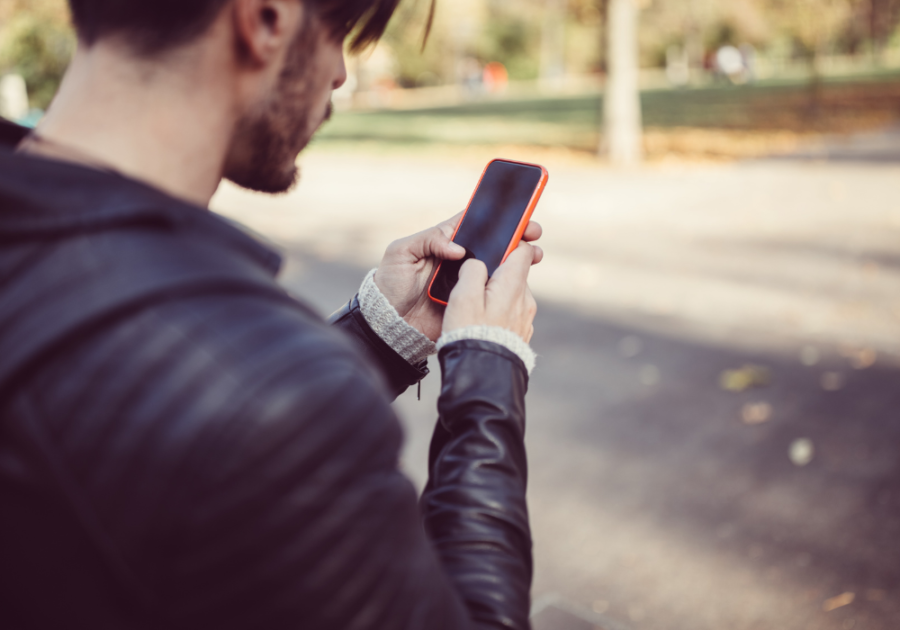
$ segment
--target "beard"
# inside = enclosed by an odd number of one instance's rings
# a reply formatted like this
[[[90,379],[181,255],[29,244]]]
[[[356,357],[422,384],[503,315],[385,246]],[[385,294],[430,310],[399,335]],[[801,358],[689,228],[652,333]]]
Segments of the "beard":
[[[311,26],[313,19],[308,19],[295,37],[286,56],[285,63],[272,94],[260,111],[245,115],[238,122],[235,135],[237,146],[232,146],[244,159],[229,160],[223,176],[241,187],[265,193],[285,193],[295,186],[299,178],[299,170],[296,164],[297,155],[309,142],[316,128],[312,121],[312,105],[308,101],[313,92],[315,41]],[[329,101],[323,120],[331,117],[332,105]]]

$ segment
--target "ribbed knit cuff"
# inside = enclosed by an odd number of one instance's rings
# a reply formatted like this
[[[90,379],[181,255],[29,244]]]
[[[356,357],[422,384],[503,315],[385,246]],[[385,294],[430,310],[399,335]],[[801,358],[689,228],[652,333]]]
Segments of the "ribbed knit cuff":
[[[465,339],[474,339],[494,342],[506,348],[518,356],[524,363],[529,376],[536,365],[536,355],[529,345],[517,334],[507,329],[497,326],[475,325],[456,329],[442,334],[435,345],[438,351],[447,344]]]
[[[362,315],[375,333],[396,352],[412,365],[416,365],[428,356],[437,353],[435,345],[430,339],[405,321],[378,288],[374,280],[375,268],[367,274],[359,290],[358,298]]]

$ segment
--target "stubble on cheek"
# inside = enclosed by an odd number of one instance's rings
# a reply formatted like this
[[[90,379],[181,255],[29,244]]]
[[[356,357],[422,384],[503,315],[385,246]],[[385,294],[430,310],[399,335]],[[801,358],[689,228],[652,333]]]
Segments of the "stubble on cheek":
[[[236,135],[235,159],[229,161],[223,176],[242,187],[261,192],[278,193],[289,191],[298,182],[299,172],[296,162],[298,154],[308,143],[315,129],[309,99],[312,93],[311,74],[307,69],[315,66],[314,53],[316,48],[310,45],[311,39],[301,31],[293,45],[273,93],[261,110],[247,116],[238,123]],[[330,117],[330,106],[326,114]]]

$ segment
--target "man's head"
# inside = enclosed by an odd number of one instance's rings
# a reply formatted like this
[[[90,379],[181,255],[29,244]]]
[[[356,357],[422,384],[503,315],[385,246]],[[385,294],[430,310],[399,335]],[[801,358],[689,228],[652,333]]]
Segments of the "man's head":
[[[69,0],[80,46],[90,48],[100,42],[112,42],[140,61],[149,61],[164,68],[168,65],[190,63],[191,58],[212,52],[223,56],[226,77],[214,77],[219,84],[227,86],[228,104],[235,121],[223,167],[224,176],[244,187],[269,192],[288,190],[297,178],[296,157],[329,114],[331,93],[347,79],[343,56],[344,39],[352,35],[350,48],[357,51],[380,38],[399,0],[133,0]]]

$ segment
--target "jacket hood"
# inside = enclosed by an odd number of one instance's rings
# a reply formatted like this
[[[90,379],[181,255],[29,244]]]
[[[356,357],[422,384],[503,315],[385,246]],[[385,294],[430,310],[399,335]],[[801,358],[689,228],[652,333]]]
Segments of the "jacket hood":
[[[15,146],[28,134],[29,130],[0,119],[0,249],[3,243],[33,241],[77,235],[81,233],[132,226],[153,224],[170,229],[199,230],[207,237],[223,240],[275,273],[282,261],[277,253],[226,220],[208,210],[175,198],[155,188],[112,171],[104,171],[72,163],[14,152]]]
[[[91,327],[131,309],[202,292],[249,292],[282,298],[284,294],[273,278],[281,261],[278,254],[208,210],[183,202],[147,185],[118,174],[13,152],[16,143],[28,132],[9,125],[0,125],[0,174],[0,395],[37,360],[71,338],[77,338]]]

